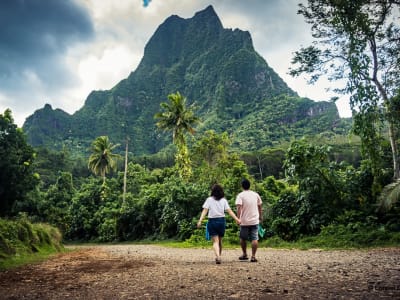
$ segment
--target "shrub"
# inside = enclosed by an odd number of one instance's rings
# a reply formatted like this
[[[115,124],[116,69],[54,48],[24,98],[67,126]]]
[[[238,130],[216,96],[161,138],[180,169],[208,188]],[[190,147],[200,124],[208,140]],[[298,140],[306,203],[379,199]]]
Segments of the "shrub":
[[[15,257],[15,256],[28,255],[33,253],[40,252],[43,250],[53,252],[59,251],[63,248],[61,243],[62,239],[62,235],[58,229],[46,224],[39,223],[35,224],[30,223],[24,216],[20,219],[16,220],[10,220],[0,219],[0,268],[2,265],[2,260]]]

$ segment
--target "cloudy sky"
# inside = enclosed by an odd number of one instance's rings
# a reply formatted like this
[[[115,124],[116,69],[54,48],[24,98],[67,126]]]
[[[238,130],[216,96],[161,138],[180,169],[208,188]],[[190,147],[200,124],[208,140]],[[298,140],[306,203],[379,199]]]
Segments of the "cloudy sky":
[[[236,28],[249,31],[252,37],[255,49],[285,81],[294,90],[300,95],[317,101],[330,99],[334,94],[325,90],[333,85],[324,79],[313,86],[307,85],[305,78],[293,78],[287,74],[293,52],[304,46],[310,45],[311,40],[310,31],[302,16],[297,15],[297,0],[155,0],[149,1],[134,0],[0,0],[0,114],[7,108],[11,108],[16,123],[21,126],[28,116],[48,103],[71,114],[82,107],[87,96],[93,90],[108,90],[135,70],[143,55],[145,45],[160,24],[172,14],[185,18],[191,18],[195,13],[211,4],[220,18],[224,28]],[[341,97],[337,103],[341,117],[347,117],[351,115],[346,99]]]

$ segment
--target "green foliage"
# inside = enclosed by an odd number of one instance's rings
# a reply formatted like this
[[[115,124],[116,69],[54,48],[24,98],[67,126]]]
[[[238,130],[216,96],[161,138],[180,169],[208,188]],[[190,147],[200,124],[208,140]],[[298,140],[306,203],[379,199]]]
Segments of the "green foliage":
[[[95,216],[96,212],[100,210],[102,199],[101,194],[106,185],[99,185],[97,180],[91,178],[88,182],[83,184],[79,192],[75,195],[69,208],[69,214],[71,217],[71,221],[68,232],[66,233],[66,237],[81,240],[88,240],[98,237],[97,228],[98,222],[96,222]]]
[[[340,188],[343,178],[340,177],[340,172],[341,167],[335,163],[330,162],[327,155],[328,149],[323,146],[308,145],[303,141],[299,142],[294,142],[288,150],[285,162],[285,169],[289,178],[299,185],[299,194],[297,198],[299,205],[297,213],[299,221],[303,223],[300,227],[300,232],[305,232],[314,233],[318,232],[321,226],[327,224],[341,211],[345,209],[346,203],[343,202],[342,190]]]
[[[294,241],[289,242],[284,236],[276,236],[266,240],[265,245],[269,247],[299,248],[304,249],[316,248],[329,249],[365,248],[371,247],[392,246],[398,246],[400,242],[400,230],[394,231],[380,223],[376,216],[370,215],[364,211],[354,210],[349,210],[338,216],[331,224],[321,227],[321,232],[317,235],[312,235],[304,236]]]
[[[271,148],[260,151],[241,153],[241,159],[245,162],[249,169],[249,173],[259,180],[263,180],[267,176],[273,176],[279,178],[283,178],[283,164],[285,156],[285,152],[284,149],[278,149]]]
[[[126,204],[121,211],[118,221],[117,227],[118,233],[118,238],[123,241],[128,240],[138,240],[146,238],[152,238],[160,236],[160,220],[162,212],[162,207],[159,206],[161,186],[160,184],[154,184],[147,187],[143,191],[132,194],[128,194],[126,200]],[[137,195],[141,195],[140,199]]]
[[[379,196],[378,200],[379,202],[379,208],[383,211],[387,211],[391,209],[398,201],[399,203],[400,195],[400,178],[399,180],[384,187],[384,188]]]
[[[39,213],[41,217],[47,222],[56,227],[60,229],[63,234],[69,231],[70,221],[70,216],[68,210],[72,203],[72,199],[75,195],[76,192],[72,180],[72,175],[67,172],[60,172],[60,173],[57,179],[57,182],[49,187],[46,193],[44,193],[42,201],[39,202],[38,206]]]
[[[27,144],[25,135],[22,130],[17,127],[12,117],[11,111],[7,109],[4,114],[0,114],[0,200],[0,216],[5,216],[15,214],[14,207],[17,201],[22,202],[26,200],[28,192],[34,188],[38,183],[38,176],[34,173],[32,165],[34,158],[34,151],[32,147]]]
[[[278,236],[285,240],[294,240],[299,236],[300,230],[303,224],[298,223],[304,221],[298,216],[298,212],[300,209],[302,204],[297,198],[297,194],[292,191],[288,191],[282,193],[277,202],[272,206],[271,217],[268,221],[269,221],[269,226],[266,227],[271,229],[273,234]]]
[[[172,167],[174,165],[175,153],[175,148],[172,144],[170,146],[155,154],[149,155],[143,155],[134,157],[130,157],[130,159],[129,160],[141,165],[145,167],[145,168],[154,169],[158,168],[161,169]]]
[[[41,148],[35,148],[36,155],[34,160],[33,165],[35,172],[39,174],[43,188],[48,188],[50,185],[55,184],[60,172],[68,172],[72,174],[74,178],[81,177],[87,177],[91,174],[87,167],[87,157],[79,156],[73,156],[71,152],[70,152],[65,149],[58,151],[50,150],[47,148],[39,147]]]
[[[184,181],[171,178],[164,185],[165,196],[160,201],[162,208],[160,232],[168,237],[172,237],[177,233],[182,239],[190,237],[186,234],[188,234],[187,226],[195,226],[192,222],[193,217],[199,214],[202,204],[207,197],[208,187],[207,185],[197,184],[188,184]]]
[[[235,120],[234,126],[238,129],[232,131],[233,148],[242,150],[253,151],[261,149],[267,146],[270,148],[284,142],[288,142],[306,135],[314,135],[323,132],[328,132],[333,134],[337,131],[340,132],[339,128],[347,126],[339,120],[336,107],[332,103],[322,102],[315,103],[309,99],[284,94],[271,98],[267,98],[255,104],[245,116],[239,120]]]
[[[280,239],[279,237],[275,236],[266,240],[262,245],[275,248],[286,248],[291,249],[296,248],[304,250],[309,249],[344,249],[384,247],[388,247],[392,246],[397,247],[400,243],[400,233],[388,231],[381,227],[371,227],[359,224],[358,229],[351,228],[354,226],[336,225],[332,225],[322,228],[321,233],[315,236],[310,236],[304,237],[292,242]]]
[[[313,243],[315,246],[322,245],[326,247],[347,248],[373,247],[382,246],[388,246],[399,245],[400,241],[400,234],[388,231],[383,227],[375,227],[367,226],[360,222],[360,223],[341,225],[332,225],[322,228],[321,233]]]
[[[230,141],[226,133],[218,134],[214,131],[211,130],[206,132],[198,138],[194,144],[192,158],[194,166],[196,167],[192,178],[201,178],[204,182],[209,184],[210,186],[215,183],[222,182],[227,179],[226,171],[231,168],[233,163],[237,160],[237,157],[230,156],[228,153],[228,146],[230,145]]]
[[[20,219],[13,221],[12,220],[0,219],[0,270],[12,264],[14,260],[21,256],[50,251],[53,252],[61,251],[63,247],[61,243],[62,237],[58,229],[55,228],[43,223],[32,223],[27,220],[23,215]]]
[[[199,137],[193,147],[193,160],[197,165],[201,165],[205,163],[209,168],[215,167],[218,163],[218,161],[226,159],[227,154],[227,150],[231,142],[228,136],[227,132],[222,133],[218,134],[213,130],[209,130],[204,132],[200,138]]]
[[[373,213],[374,198],[372,191],[373,176],[367,163],[358,170],[351,166],[330,161],[328,147],[309,144],[304,140],[292,143],[286,154],[285,169],[288,181],[297,186],[296,190],[283,186],[277,187],[272,179],[269,180],[269,191],[276,193],[272,197],[277,197],[271,208],[271,214],[268,220],[269,228],[271,228],[272,234],[276,234],[285,240],[294,240],[303,235],[315,234],[319,233],[322,227],[331,224],[337,216],[348,210],[357,209],[366,213]]]

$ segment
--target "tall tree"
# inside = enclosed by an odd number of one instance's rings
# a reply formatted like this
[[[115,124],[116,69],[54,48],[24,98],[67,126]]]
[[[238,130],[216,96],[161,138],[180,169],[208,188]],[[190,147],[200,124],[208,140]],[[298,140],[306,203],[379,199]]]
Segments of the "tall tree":
[[[193,147],[193,151],[194,157],[198,160],[202,160],[210,167],[215,167],[219,161],[226,158],[228,154],[227,148],[230,146],[231,142],[227,133],[227,132],[222,133],[218,134],[213,130],[207,130],[203,135],[195,144]]]
[[[380,156],[378,145],[379,129],[378,122],[382,119],[388,123],[388,133],[391,145],[393,165],[393,179],[400,179],[400,161],[397,141],[399,128],[396,124],[394,116],[399,107],[396,101],[400,92],[400,33],[399,18],[400,1],[392,0],[308,0],[306,5],[300,4],[298,13],[304,16],[307,23],[311,24],[312,35],[316,41],[312,46],[303,48],[295,53],[292,63],[296,66],[289,72],[294,76],[304,73],[311,74],[310,82],[314,83],[321,75],[326,74],[330,80],[345,80],[345,86],[335,91],[349,94],[354,121],[354,131],[361,137],[364,149],[373,162],[378,161]],[[379,166],[375,165],[373,172],[379,172]]]
[[[102,176],[103,180],[103,185],[105,182],[106,174],[112,170],[116,171],[117,163],[118,158],[119,159],[120,155],[112,153],[115,148],[119,146],[119,144],[113,145],[109,140],[108,136],[100,136],[93,141],[91,148],[92,153],[89,158],[88,166],[91,171],[96,175]]]
[[[218,182],[220,183],[225,176],[225,171],[228,158],[228,148],[231,143],[227,131],[219,134],[212,130],[208,130],[202,134],[201,138],[194,143],[191,157],[195,166],[196,166],[195,171],[196,178],[199,182],[200,178],[207,180],[208,185]]]
[[[169,102],[163,102],[160,104],[162,111],[155,114],[155,118],[159,120],[156,124],[160,129],[172,131],[173,142],[177,147],[178,150],[176,156],[176,165],[181,176],[185,178],[190,177],[191,173],[191,169],[189,155],[185,135],[185,133],[194,134],[195,131],[193,127],[199,120],[194,113],[194,104],[187,106],[187,99],[178,92],[177,93],[168,95]]]
[[[28,192],[32,190],[38,182],[38,176],[34,176],[32,164],[34,159],[34,151],[32,147],[27,144],[26,138],[22,131],[14,122],[12,115],[11,110],[7,109],[4,114],[0,114],[0,201],[0,216],[6,216],[12,214],[14,204],[18,201],[24,201]]]

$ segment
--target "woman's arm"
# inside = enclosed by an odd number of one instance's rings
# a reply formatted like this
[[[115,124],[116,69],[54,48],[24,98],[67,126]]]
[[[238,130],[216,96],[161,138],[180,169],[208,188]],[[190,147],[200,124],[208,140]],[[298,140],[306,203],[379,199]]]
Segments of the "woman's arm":
[[[206,209],[205,207],[202,211],[200,218],[197,224],[197,228],[200,228],[201,226],[202,221],[207,213],[208,211],[207,207]]]
[[[233,209],[227,209],[228,214],[235,220],[237,224],[240,224],[240,220],[235,214],[232,210]]]

